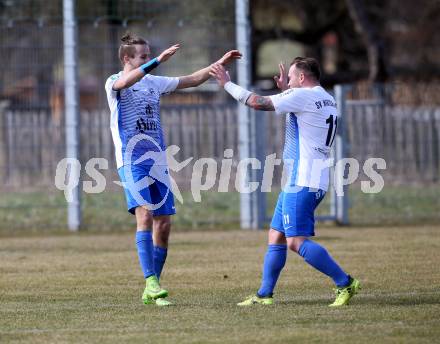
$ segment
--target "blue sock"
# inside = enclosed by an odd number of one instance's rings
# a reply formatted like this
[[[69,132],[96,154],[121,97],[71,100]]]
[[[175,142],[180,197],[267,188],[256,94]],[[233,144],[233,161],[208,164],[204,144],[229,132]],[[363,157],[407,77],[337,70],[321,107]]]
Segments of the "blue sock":
[[[145,278],[147,278],[154,275],[154,269],[153,248],[153,244],[151,231],[139,231],[139,229],[136,233],[136,243],[138,254],[140,264]]]
[[[163,248],[158,246],[154,246],[154,270],[157,277],[159,280],[164,265],[166,260],[167,254],[167,248]]]
[[[273,292],[281,271],[285,265],[287,253],[287,245],[268,245],[267,251],[264,259],[262,280],[260,288],[257,293],[260,297],[272,296]]]
[[[323,273],[332,278],[337,287],[344,287],[349,284],[350,278],[339,266],[329,254],[325,248],[314,242],[310,240],[305,240],[299,249],[299,254],[303,257],[305,261],[319,271]]]

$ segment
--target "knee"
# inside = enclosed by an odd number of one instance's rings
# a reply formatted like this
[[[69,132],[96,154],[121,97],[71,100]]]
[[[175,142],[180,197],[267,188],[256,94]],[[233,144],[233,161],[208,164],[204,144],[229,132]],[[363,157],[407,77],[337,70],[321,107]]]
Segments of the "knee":
[[[299,251],[301,246],[305,239],[300,237],[290,237],[292,238],[288,238],[288,248],[293,251],[299,254]]]
[[[283,233],[271,228],[269,231],[268,236],[268,243],[269,245],[273,244],[284,245],[286,244],[286,239]]]
[[[159,232],[165,232],[165,233],[170,231],[171,223],[170,219],[168,218],[159,218],[156,223],[157,223],[157,228]]]
[[[138,229],[140,228],[145,229],[151,229],[153,221],[153,218],[151,213],[149,210],[142,207],[138,207],[136,210],[136,217]]]
[[[162,242],[167,243],[171,227],[171,222],[168,216],[164,218],[160,217],[156,219],[154,219],[155,223],[155,230],[157,233],[158,239]]]

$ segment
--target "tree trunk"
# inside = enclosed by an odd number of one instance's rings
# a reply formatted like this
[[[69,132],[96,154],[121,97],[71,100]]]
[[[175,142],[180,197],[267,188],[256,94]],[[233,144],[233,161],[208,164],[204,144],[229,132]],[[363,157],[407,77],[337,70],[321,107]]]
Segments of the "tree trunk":
[[[355,28],[363,40],[367,51],[369,66],[369,80],[372,82],[380,81],[384,82],[388,75],[386,66],[383,41],[379,36],[376,29],[371,23],[366,12],[363,0],[346,0],[346,2],[350,16],[354,23]]]

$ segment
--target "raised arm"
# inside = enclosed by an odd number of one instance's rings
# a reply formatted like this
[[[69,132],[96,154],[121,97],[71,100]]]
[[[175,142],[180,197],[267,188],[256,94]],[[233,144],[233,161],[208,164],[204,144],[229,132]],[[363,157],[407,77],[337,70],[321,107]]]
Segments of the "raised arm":
[[[174,55],[176,51],[180,48],[180,44],[176,44],[163,51],[159,56],[136,68],[124,74],[114,83],[113,88],[115,91],[130,87],[131,86],[143,78],[147,74],[161,63],[167,61],[170,57]]]
[[[207,67],[206,67],[195,72],[189,75],[179,77],[179,83],[176,89],[181,89],[198,86],[208,80],[210,76],[210,70],[212,65]],[[225,65],[236,59],[241,58],[241,53],[237,50],[232,50],[227,52],[224,56],[217,61],[216,64]]]
[[[224,87],[225,91],[238,101],[248,106],[257,110],[266,111],[274,111],[274,105],[269,97],[261,96],[251,92],[232,82],[231,82],[229,74],[222,65],[216,64],[211,66],[210,75],[214,77],[218,82],[220,86]]]
[[[249,97],[246,102],[246,105],[254,109],[264,111],[275,111],[274,106],[270,98],[268,97],[258,95],[254,93],[252,93]]]
[[[204,68],[199,70],[189,75],[184,76],[180,76],[178,85],[176,89],[181,89],[199,86],[199,85],[203,83],[207,80],[209,79],[210,75],[209,76],[210,67],[206,67]]]
[[[274,76],[274,80],[277,86],[282,92],[287,90],[288,88],[288,75],[285,66],[284,62],[280,62],[278,66],[279,68],[279,76]]]

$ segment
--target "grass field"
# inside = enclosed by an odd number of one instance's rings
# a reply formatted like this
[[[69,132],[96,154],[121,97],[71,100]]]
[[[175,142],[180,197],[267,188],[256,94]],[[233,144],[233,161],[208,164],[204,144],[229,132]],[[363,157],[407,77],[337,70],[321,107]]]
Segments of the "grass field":
[[[392,225],[412,225],[440,223],[440,185],[433,185],[429,187],[415,186],[386,186],[382,192],[375,194],[365,194],[360,191],[359,185],[353,185],[350,190],[349,203],[350,201],[349,217],[351,224],[364,226],[373,225],[385,226]],[[31,232],[53,234],[65,229],[66,223],[66,202],[61,192],[49,192],[45,190],[40,192],[0,192],[0,236],[23,233],[25,235]],[[196,229],[203,230],[220,228],[225,229],[237,228],[239,222],[239,194],[235,192],[224,193],[214,192],[202,192],[202,203],[195,203],[190,193],[185,191],[183,205],[176,201],[177,215],[172,219],[180,230]],[[105,192],[100,194],[83,194],[82,208],[84,229],[95,232],[102,232],[130,230],[135,226],[135,218],[128,215],[122,190]],[[267,195],[267,218],[271,217],[279,192],[275,190]],[[317,214],[328,215],[329,211],[330,197],[327,196],[317,210]]]
[[[333,298],[331,281],[308,266],[297,256],[290,254],[276,292],[276,304],[269,307],[238,308],[234,304],[257,289],[265,246],[265,232],[233,231],[217,231],[178,233],[174,234],[162,282],[170,290],[175,306],[166,309],[141,304],[140,300],[143,284],[138,267],[133,234],[123,233],[23,237],[3,237],[0,241],[0,343],[7,343],[241,343],[438,343],[440,336],[440,226],[421,227],[357,228],[318,228],[318,240],[325,245],[348,271],[361,280],[363,289],[350,306],[339,309],[330,309],[327,305]]]

